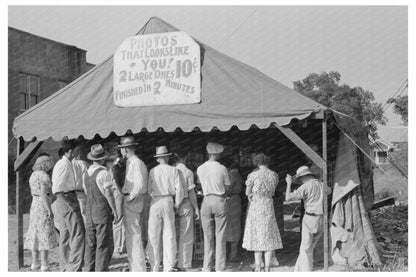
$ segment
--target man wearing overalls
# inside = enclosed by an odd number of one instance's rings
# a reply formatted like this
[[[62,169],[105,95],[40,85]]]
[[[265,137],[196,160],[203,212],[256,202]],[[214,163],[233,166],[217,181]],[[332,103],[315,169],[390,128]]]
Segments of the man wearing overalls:
[[[89,168],[84,176],[87,197],[86,208],[86,237],[85,264],[84,271],[108,271],[114,247],[113,236],[113,214],[116,215],[116,209],[115,202],[112,191],[112,180],[111,175],[103,165],[108,154],[100,144],[96,144],[91,147],[91,151],[86,157],[94,163]]]

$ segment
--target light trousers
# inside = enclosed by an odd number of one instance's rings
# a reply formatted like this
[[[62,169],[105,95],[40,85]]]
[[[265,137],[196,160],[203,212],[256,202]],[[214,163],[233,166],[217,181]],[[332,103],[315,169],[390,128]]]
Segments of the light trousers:
[[[204,254],[203,271],[209,271],[213,268],[214,254],[215,251],[215,271],[224,271],[226,263],[226,240],[227,214],[227,202],[225,197],[213,195],[204,196],[201,208],[201,220],[204,236]]]
[[[131,201],[127,201],[126,196],[123,202],[124,220],[125,231],[126,249],[129,263],[129,267],[130,271],[138,271],[145,272],[146,270],[144,252],[142,238],[141,215],[143,208],[143,200],[139,195],[137,198]]]
[[[322,227],[323,220],[323,216],[313,216],[305,214],[302,221],[302,228],[301,235],[302,235],[298,258],[295,267],[294,271],[313,271],[313,255],[314,249],[320,239],[322,235],[323,225]]]
[[[113,228],[114,248],[114,252],[117,253],[126,253],[125,232],[124,219],[124,215],[122,215],[120,221],[117,222],[113,224]],[[116,204],[116,207],[121,207],[120,211],[121,209],[122,211],[123,203],[123,196],[119,191],[115,190],[114,192],[114,196]]]
[[[190,200],[187,198],[183,200],[183,201],[179,208],[178,213],[177,233],[178,241],[178,268],[192,268],[193,245],[194,239],[194,209],[192,204]]]
[[[80,207],[80,210],[82,217],[84,225],[85,227],[86,225],[86,194],[84,192],[78,191],[76,193],[78,202]]]
[[[85,247],[85,228],[80,211],[71,211],[67,203],[59,198],[57,198],[56,203],[57,216],[59,217],[60,227],[59,249],[60,267],[62,271],[81,271],[83,266]],[[79,206],[75,193],[66,196],[67,199],[72,202],[75,206]]]
[[[163,244],[163,263],[164,271],[168,271],[173,269],[176,263],[177,245],[176,240],[175,221],[174,202],[172,197],[154,197],[150,204],[148,228],[149,248],[149,253],[150,263],[153,271],[158,271],[160,263],[161,251],[161,244]]]

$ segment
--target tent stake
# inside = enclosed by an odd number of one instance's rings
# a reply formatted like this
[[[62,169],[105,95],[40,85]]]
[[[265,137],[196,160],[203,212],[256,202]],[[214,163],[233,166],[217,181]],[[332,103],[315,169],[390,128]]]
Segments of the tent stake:
[[[24,266],[23,237],[23,202],[22,187],[23,183],[22,168],[20,167],[16,172],[16,205],[17,227],[17,253],[18,267],[19,269]],[[17,140],[17,159],[23,151],[24,147],[24,141],[20,136]]]
[[[323,192],[324,195],[323,200],[323,214],[324,212],[323,220],[324,242],[324,270],[328,272],[328,221],[327,188],[328,183],[327,164],[327,121],[325,117],[322,122],[322,142],[323,158],[325,165],[323,168],[323,183],[324,181]]]

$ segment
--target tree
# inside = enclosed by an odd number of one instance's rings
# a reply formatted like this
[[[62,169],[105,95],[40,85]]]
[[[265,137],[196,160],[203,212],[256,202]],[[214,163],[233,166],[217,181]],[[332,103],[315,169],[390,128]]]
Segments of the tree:
[[[367,127],[371,135],[377,138],[377,124],[385,125],[387,120],[384,114],[381,103],[376,102],[373,93],[360,87],[351,87],[346,84],[340,84],[341,77],[340,73],[334,71],[328,72],[330,73],[323,72],[319,74],[315,73],[311,73],[303,80],[294,82],[294,89],[298,92],[316,101],[321,104],[340,112],[348,115],[358,120],[366,127]]]
[[[406,95],[402,96],[399,96],[395,98],[392,98],[388,99],[387,103],[389,104],[393,103],[394,104],[393,109],[396,114],[400,115],[402,120],[405,126],[406,125],[407,127],[408,121],[408,96]]]

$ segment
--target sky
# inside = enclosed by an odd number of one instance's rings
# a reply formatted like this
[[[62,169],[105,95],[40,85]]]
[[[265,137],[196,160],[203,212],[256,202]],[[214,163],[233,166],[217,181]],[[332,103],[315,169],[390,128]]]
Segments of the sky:
[[[9,6],[9,26],[87,50],[87,61],[96,65],[113,54],[124,38],[132,36],[153,16],[157,16],[202,42],[228,55],[254,67],[292,89],[294,81],[303,79],[310,73],[337,71],[341,74],[341,82],[353,86],[360,86],[373,92],[376,99],[384,105],[387,99],[393,95],[408,77],[408,11],[406,6]],[[394,114],[391,104],[385,112],[389,120],[388,126],[396,126],[401,124],[400,116]]]

